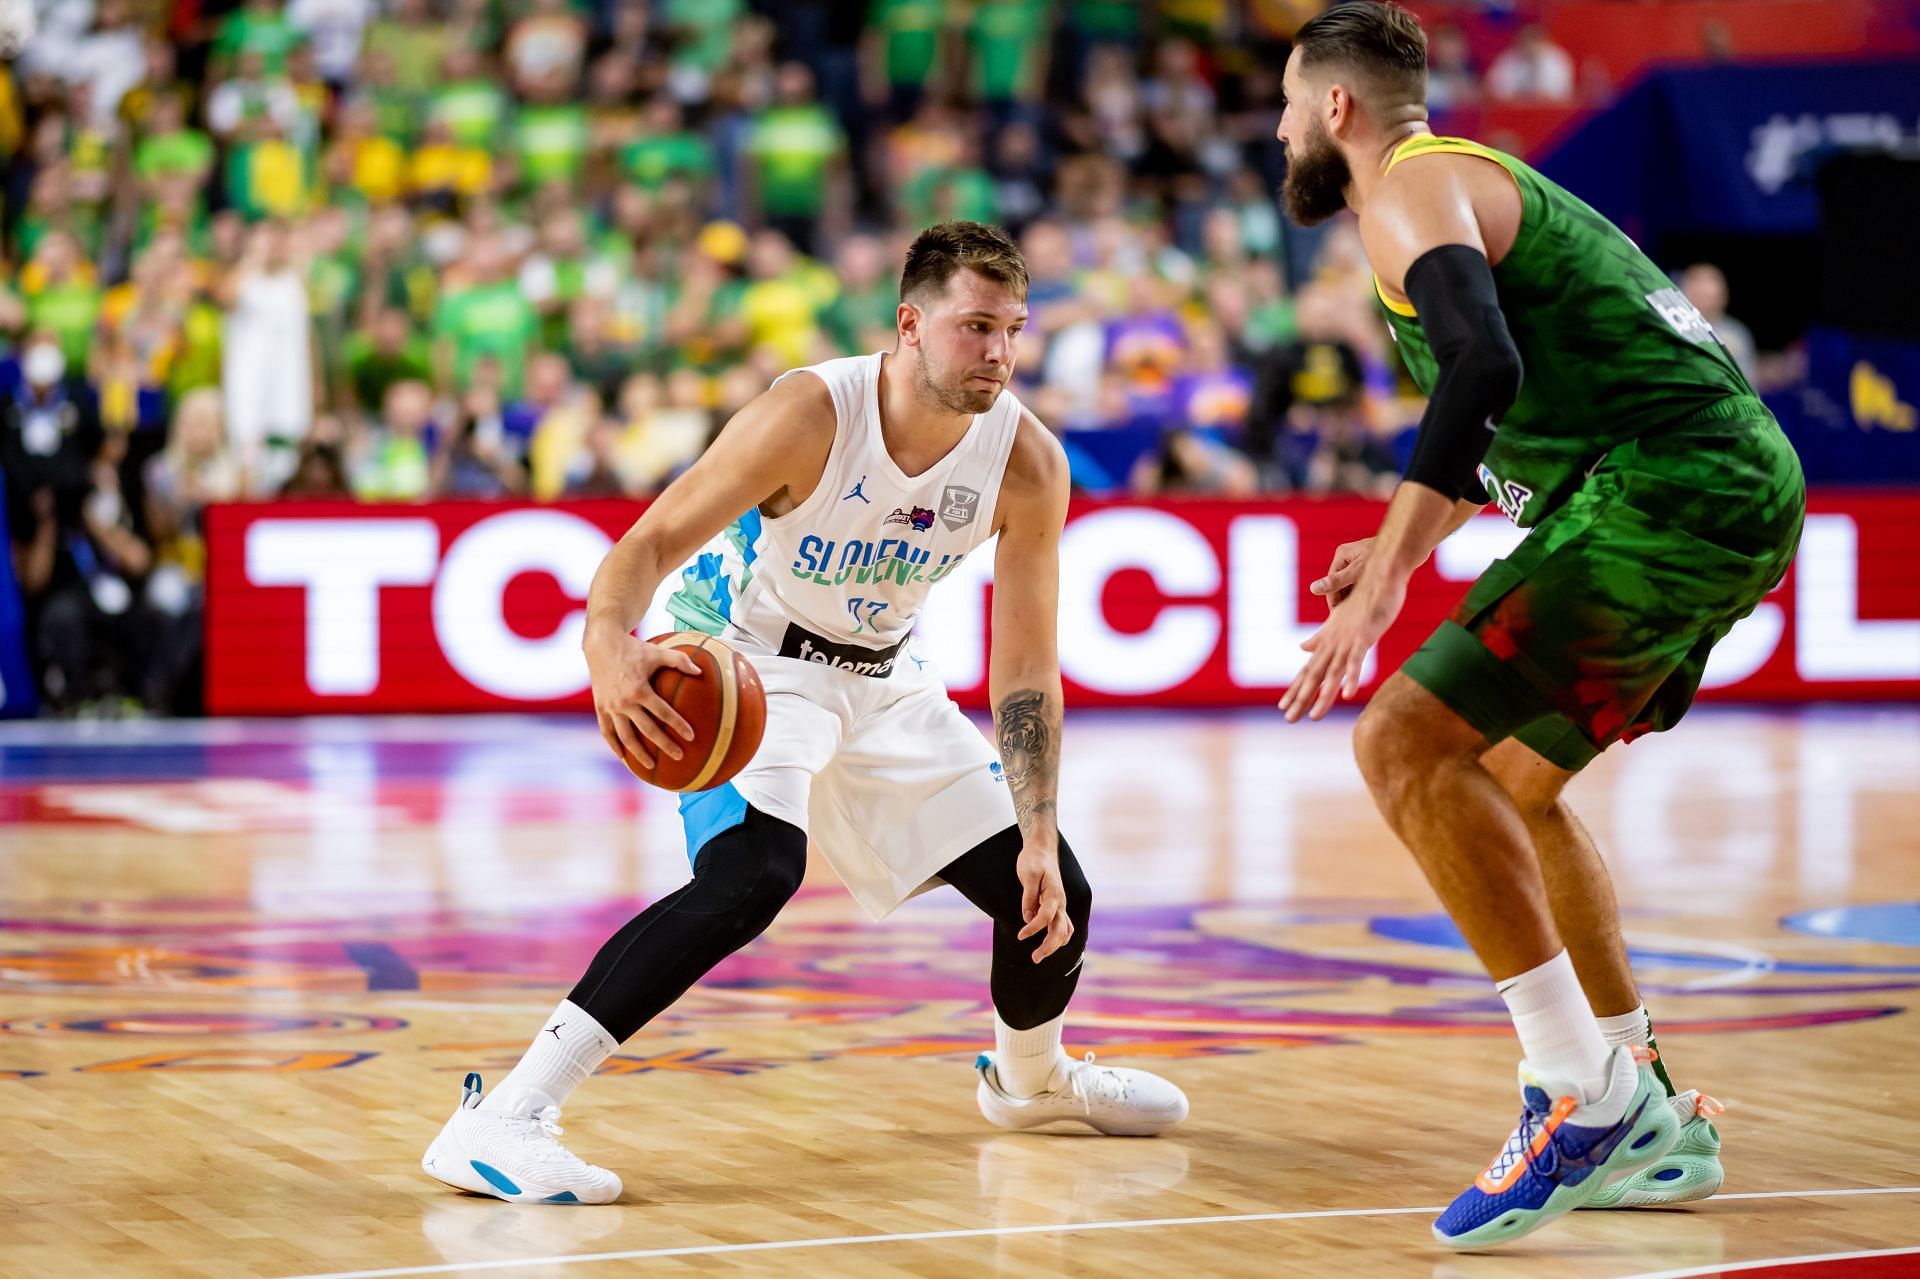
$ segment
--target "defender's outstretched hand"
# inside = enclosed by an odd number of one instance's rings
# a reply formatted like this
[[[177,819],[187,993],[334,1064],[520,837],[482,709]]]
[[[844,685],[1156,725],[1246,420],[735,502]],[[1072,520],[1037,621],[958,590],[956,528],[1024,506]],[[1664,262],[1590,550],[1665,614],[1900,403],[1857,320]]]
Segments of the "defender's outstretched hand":
[[[1358,691],[1366,655],[1392,625],[1404,601],[1405,587],[1403,580],[1380,584],[1378,574],[1355,587],[1345,605],[1334,610],[1326,623],[1301,645],[1312,656],[1299,676],[1290,685],[1278,704],[1289,722],[1297,722],[1304,714],[1318,721],[1340,700],[1352,698]]]

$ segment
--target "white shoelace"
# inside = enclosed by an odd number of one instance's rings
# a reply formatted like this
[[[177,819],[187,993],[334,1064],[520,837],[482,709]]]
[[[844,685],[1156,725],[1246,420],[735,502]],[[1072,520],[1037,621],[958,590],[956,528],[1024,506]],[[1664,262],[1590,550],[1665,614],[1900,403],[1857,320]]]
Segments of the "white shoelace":
[[[564,1131],[558,1122],[561,1113],[557,1107],[547,1105],[525,1116],[506,1114],[501,1117],[513,1128],[515,1136],[530,1139],[539,1159],[571,1168],[587,1168],[585,1162],[561,1145],[557,1139]]]
[[[1090,1114],[1095,1100],[1118,1103],[1126,1102],[1130,1094],[1130,1089],[1123,1075],[1115,1069],[1095,1065],[1095,1053],[1088,1051],[1081,1064],[1074,1067],[1070,1073],[1069,1087],[1074,1097],[1080,1102],[1083,1113]]]

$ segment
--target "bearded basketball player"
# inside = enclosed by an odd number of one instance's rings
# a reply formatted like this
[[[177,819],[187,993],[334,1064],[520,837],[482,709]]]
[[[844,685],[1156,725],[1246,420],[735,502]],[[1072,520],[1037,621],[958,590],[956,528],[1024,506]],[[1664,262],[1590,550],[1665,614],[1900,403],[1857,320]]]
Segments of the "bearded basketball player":
[[[1627,960],[1611,881],[1588,835],[1559,796],[1566,783],[1611,743],[1671,727],[1690,705],[1712,646],[1782,578],[1796,550],[1806,498],[1798,458],[1707,322],[1625,235],[1578,199],[1511,156],[1427,128],[1425,34],[1405,9],[1367,0],[1332,7],[1301,28],[1285,71],[1286,205],[1303,224],[1352,208],[1402,360],[1429,399],[1412,458],[1375,538],[1341,548],[1318,590],[1334,604],[1328,621],[1304,646],[1312,656],[1280,704],[1290,720],[1322,714],[1357,687],[1362,659],[1399,613],[1408,578],[1440,541],[1491,500],[1530,534],[1476,582],[1455,614],[1376,693],[1355,728],[1357,762],[1383,814],[1414,856],[1511,1010],[1523,1053],[1521,1122],[1492,1163],[1434,1224],[1437,1238],[1465,1249],[1514,1239],[1573,1207],[1671,1204],[1710,1196],[1722,1180],[1710,1100],[1672,1089]]]
[[[1027,265],[1001,230],[953,221],[930,228],[911,245],[902,275],[895,350],[828,362],[788,374],[734,417],[705,455],[665,491],[606,557],[591,586],[584,645],[600,727],[609,745],[651,767],[656,752],[679,759],[692,730],[649,686],[653,673],[668,666],[698,672],[690,658],[633,637],[665,575],[680,569],[681,586],[668,608],[682,627],[718,635],[754,662],[767,692],[767,728],[758,755],[731,783],[681,799],[692,880],[649,907],[607,942],[510,1074],[489,1094],[471,1074],[461,1105],[423,1157],[425,1171],[454,1187],[513,1201],[607,1203],[621,1195],[620,1177],[577,1158],[555,1139],[560,1110],[581,1080],[717,963],[761,934],[801,884],[811,837],[858,903],[876,919],[937,883],[951,884],[994,920],[991,984],[997,1050],[978,1057],[977,1105],[992,1124],[1019,1129],[1072,1119],[1107,1134],[1154,1135],[1182,1122],[1189,1106],[1181,1090],[1150,1073],[1071,1060],[1061,1047],[1063,1015],[1082,966],[1092,898],[1086,878],[1054,821],[1063,696],[1056,647],[1057,553],[1069,496],[1066,458],[1048,430],[1007,391],[1026,314]],[[929,589],[996,534],[990,675],[998,754],[947,696],[909,632]]]

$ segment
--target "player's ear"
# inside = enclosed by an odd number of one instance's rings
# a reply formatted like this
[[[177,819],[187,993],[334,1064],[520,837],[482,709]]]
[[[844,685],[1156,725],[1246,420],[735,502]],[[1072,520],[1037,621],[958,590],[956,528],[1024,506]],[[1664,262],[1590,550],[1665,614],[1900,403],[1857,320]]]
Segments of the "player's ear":
[[[923,318],[918,307],[911,303],[903,301],[898,304],[896,318],[899,341],[902,345],[918,346],[921,336],[920,326]]]
[[[1345,125],[1351,121],[1354,103],[1351,93],[1345,86],[1336,83],[1328,88],[1322,107],[1324,124],[1330,136],[1339,136]]]

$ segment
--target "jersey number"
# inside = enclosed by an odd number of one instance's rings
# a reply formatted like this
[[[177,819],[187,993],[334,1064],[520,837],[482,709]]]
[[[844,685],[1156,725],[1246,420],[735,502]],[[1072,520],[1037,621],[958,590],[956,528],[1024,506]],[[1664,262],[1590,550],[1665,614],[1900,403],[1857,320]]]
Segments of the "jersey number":
[[[887,602],[856,597],[847,600],[847,607],[854,620],[854,634],[862,634],[872,625],[875,615],[888,607]]]

